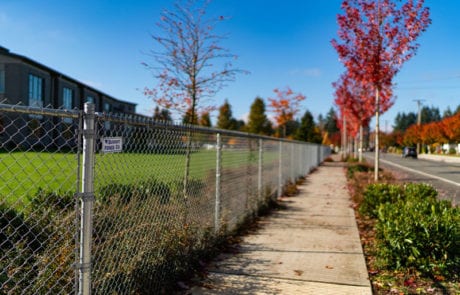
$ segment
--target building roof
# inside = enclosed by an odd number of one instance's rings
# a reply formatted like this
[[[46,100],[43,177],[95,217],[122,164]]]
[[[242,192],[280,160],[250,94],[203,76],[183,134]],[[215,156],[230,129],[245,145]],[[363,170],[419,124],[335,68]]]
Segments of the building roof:
[[[131,105],[136,106],[137,104],[115,98],[114,97],[103,92],[93,87],[75,79],[60,72],[47,66],[36,61],[28,57],[14,53],[10,52],[10,50],[0,45],[0,54],[7,55],[21,60],[26,63],[30,64],[36,67],[51,73],[56,76],[61,77],[71,82],[82,85],[89,90],[99,93],[107,97],[116,101]]]

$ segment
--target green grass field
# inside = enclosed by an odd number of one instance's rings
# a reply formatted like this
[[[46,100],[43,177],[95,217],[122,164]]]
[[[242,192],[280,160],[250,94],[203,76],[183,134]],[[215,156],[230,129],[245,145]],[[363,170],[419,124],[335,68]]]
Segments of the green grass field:
[[[76,154],[33,152],[0,153],[0,198],[15,207],[24,207],[40,188],[45,191],[64,192],[76,192],[78,183],[78,159]],[[184,178],[185,160],[185,154],[147,154],[125,153],[114,153],[112,154],[97,154],[95,168],[95,190],[106,185],[114,183],[127,184],[154,178],[167,183],[180,181]],[[192,153],[190,164],[190,177],[196,179],[204,179],[216,166],[216,152],[212,150],[204,150]],[[258,160],[258,152],[226,150],[222,155],[222,164],[224,168],[240,167],[246,165],[249,161],[256,165]],[[276,152],[264,153],[264,162],[275,160],[277,156]]]

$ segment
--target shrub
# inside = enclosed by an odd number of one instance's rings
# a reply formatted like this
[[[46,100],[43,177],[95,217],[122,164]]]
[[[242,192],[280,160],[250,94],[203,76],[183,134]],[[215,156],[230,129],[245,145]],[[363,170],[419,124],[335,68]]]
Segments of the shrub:
[[[419,199],[412,196],[404,200],[400,200],[393,204],[389,203],[379,207],[378,214],[378,220],[376,228],[377,246],[377,259],[382,266],[392,268],[414,268],[426,274],[458,275],[460,268],[460,209],[453,207],[448,201],[437,201],[431,198]]]
[[[408,183],[403,186],[394,184],[387,184],[382,183],[378,184],[372,184],[368,186],[364,192],[364,198],[359,209],[360,213],[366,215],[373,217],[377,217],[380,204],[390,204],[398,202],[400,200],[406,200],[410,199],[419,200],[423,200],[428,199],[432,201],[436,200],[437,192],[431,185]]]
[[[347,171],[347,177],[348,179],[352,179],[355,175],[356,172],[368,172],[372,170],[373,168],[367,164],[363,163],[356,163],[358,164],[353,164],[348,166]]]
[[[33,197],[29,197],[31,205],[31,211],[47,209],[48,210],[56,211],[60,211],[74,208],[75,202],[74,192],[69,191],[65,192],[57,191],[59,192],[51,191],[47,191],[39,188],[36,193]]]
[[[206,188],[206,184],[203,180],[190,177],[187,182],[187,195],[191,197],[198,197],[204,194],[203,193],[203,192]],[[173,182],[174,192],[175,190],[176,195],[178,198],[182,198],[183,196],[184,183],[182,179]],[[215,174],[214,170],[210,174],[214,173],[215,176]]]
[[[401,186],[392,184],[386,184],[376,183],[368,186],[364,192],[364,198],[359,208],[359,213],[373,217],[377,217],[378,213],[378,209],[381,204],[390,203],[390,204],[395,202],[399,199],[402,198],[403,190]]]
[[[169,202],[171,196],[171,192],[169,186],[163,182],[154,179],[138,182],[140,183],[128,184],[113,183],[102,187],[98,190],[99,195],[98,198],[102,203],[113,202],[119,202],[122,204],[126,204],[134,200],[146,201],[149,198],[158,198],[161,203],[165,204]]]
[[[75,253],[74,232],[71,230],[75,221],[75,212],[67,209],[74,209],[73,193],[63,194],[47,192],[39,190],[35,198],[31,198],[31,205],[26,212],[18,212],[4,204],[0,204],[0,283],[4,291],[13,294],[19,293],[24,294],[71,292],[74,279],[74,273],[72,265],[75,261]]]
[[[430,185],[422,183],[408,183],[403,186],[405,198],[414,198],[415,200],[420,199],[428,199],[432,201],[435,201],[438,194],[438,193],[434,187]]]

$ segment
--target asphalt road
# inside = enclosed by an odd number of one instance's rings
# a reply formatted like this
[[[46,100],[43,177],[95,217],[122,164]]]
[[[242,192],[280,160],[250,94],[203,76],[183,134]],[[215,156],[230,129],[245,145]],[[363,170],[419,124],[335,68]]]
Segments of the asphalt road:
[[[406,182],[418,182],[430,184],[434,186],[438,190],[440,199],[450,200],[455,205],[460,205],[460,164],[431,161],[421,159],[403,158],[399,155],[384,153],[380,153],[380,167],[392,172],[399,181]],[[369,162],[373,163],[374,157],[374,153],[366,153],[365,156]]]

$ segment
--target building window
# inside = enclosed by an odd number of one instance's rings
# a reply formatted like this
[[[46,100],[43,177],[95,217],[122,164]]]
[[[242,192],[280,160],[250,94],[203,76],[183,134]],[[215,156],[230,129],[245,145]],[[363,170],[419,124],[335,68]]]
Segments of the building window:
[[[94,97],[92,96],[87,96],[86,102],[93,103],[94,103]]]
[[[36,107],[43,107],[43,78],[41,78],[32,74],[29,74],[29,106]]]
[[[63,90],[63,108],[68,110],[71,109],[72,109],[73,105],[72,100],[73,102],[73,90],[69,88],[64,87]]]
[[[5,92],[5,71],[4,69],[0,69],[0,94],[4,94]]]
[[[111,111],[111,107],[109,103],[105,102],[104,105],[104,109],[102,110],[106,113],[109,113]]]
[[[62,107],[67,110],[69,110],[73,108],[73,90],[69,88],[64,87],[63,90],[63,103]],[[63,122],[68,123],[72,123],[72,118],[63,118]]]
[[[111,105],[109,103],[105,102],[104,101],[103,108],[104,113],[110,113],[111,109]],[[104,126],[106,130],[110,130],[111,126],[111,125],[107,118],[105,122],[104,121]]]

